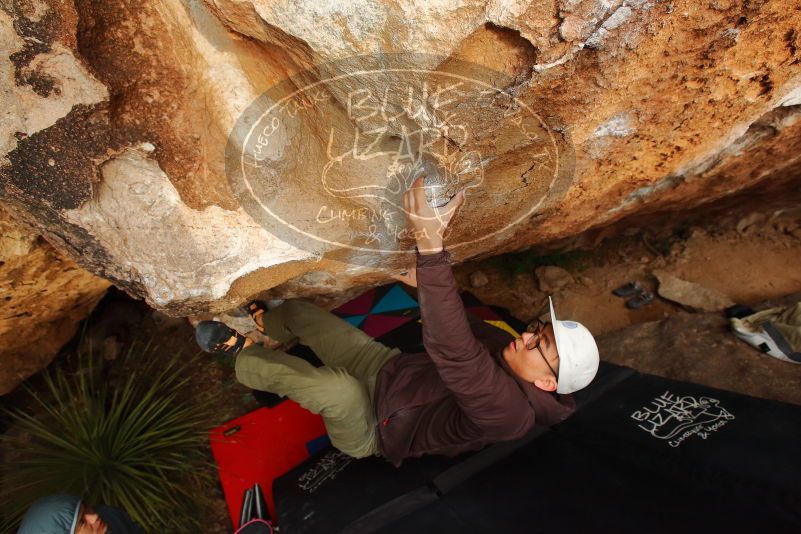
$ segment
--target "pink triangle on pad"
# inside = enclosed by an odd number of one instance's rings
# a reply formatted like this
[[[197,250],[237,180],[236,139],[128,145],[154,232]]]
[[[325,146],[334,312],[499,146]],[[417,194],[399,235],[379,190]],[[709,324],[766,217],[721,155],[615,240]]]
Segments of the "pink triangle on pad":
[[[369,313],[373,305],[375,290],[371,289],[359,296],[345,303],[333,310],[334,313],[341,316],[352,315],[360,315]]]
[[[379,337],[387,332],[399,327],[412,319],[410,317],[396,316],[380,314],[368,316],[362,324],[361,328],[365,333],[374,338]]]

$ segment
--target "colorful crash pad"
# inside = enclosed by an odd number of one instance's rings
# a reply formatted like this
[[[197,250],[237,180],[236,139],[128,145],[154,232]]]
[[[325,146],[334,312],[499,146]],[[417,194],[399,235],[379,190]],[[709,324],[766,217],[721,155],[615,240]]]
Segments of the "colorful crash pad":
[[[372,289],[333,310],[334,313],[374,338],[378,338],[414,319],[419,316],[419,306],[410,289],[399,283],[393,284]]]

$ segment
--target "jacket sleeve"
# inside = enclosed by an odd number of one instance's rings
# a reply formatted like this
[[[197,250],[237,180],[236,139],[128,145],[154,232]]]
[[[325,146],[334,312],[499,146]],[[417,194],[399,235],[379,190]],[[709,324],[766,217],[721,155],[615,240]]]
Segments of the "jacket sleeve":
[[[445,384],[454,395],[464,414],[490,438],[507,439],[525,432],[533,423],[533,411],[522,407],[528,405],[528,399],[512,377],[497,364],[485,346],[474,337],[450,265],[450,254],[444,250],[435,254],[417,256],[417,271],[418,297],[421,313],[424,345]]]

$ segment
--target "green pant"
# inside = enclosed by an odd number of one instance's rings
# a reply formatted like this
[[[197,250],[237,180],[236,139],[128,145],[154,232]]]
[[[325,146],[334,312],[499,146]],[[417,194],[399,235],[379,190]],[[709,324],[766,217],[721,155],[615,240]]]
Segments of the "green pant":
[[[278,341],[285,342],[297,337],[300,343],[309,346],[325,365],[317,368],[300,358],[256,344],[245,349],[237,356],[235,368],[238,381],[248,387],[288,397],[310,411],[322,416],[332,444],[344,453],[357,458],[378,454],[375,414],[373,401],[376,375],[385,362],[401,351],[396,348],[388,348],[349,323],[307,301],[292,299],[263,315],[265,334]]]

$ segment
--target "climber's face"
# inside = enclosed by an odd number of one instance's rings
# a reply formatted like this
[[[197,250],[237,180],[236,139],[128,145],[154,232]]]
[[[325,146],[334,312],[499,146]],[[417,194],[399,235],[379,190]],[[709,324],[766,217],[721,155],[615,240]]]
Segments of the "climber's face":
[[[85,504],[81,504],[78,516],[78,520],[76,525],[75,534],[106,534],[108,527],[95,510]]]
[[[549,323],[538,323],[532,324],[525,333],[511,342],[503,351],[503,356],[511,368],[517,375],[541,389],[547,391],[555,391],[557,386],[557,375],[559,367],[559,355],[557,351],[553,326]]]

